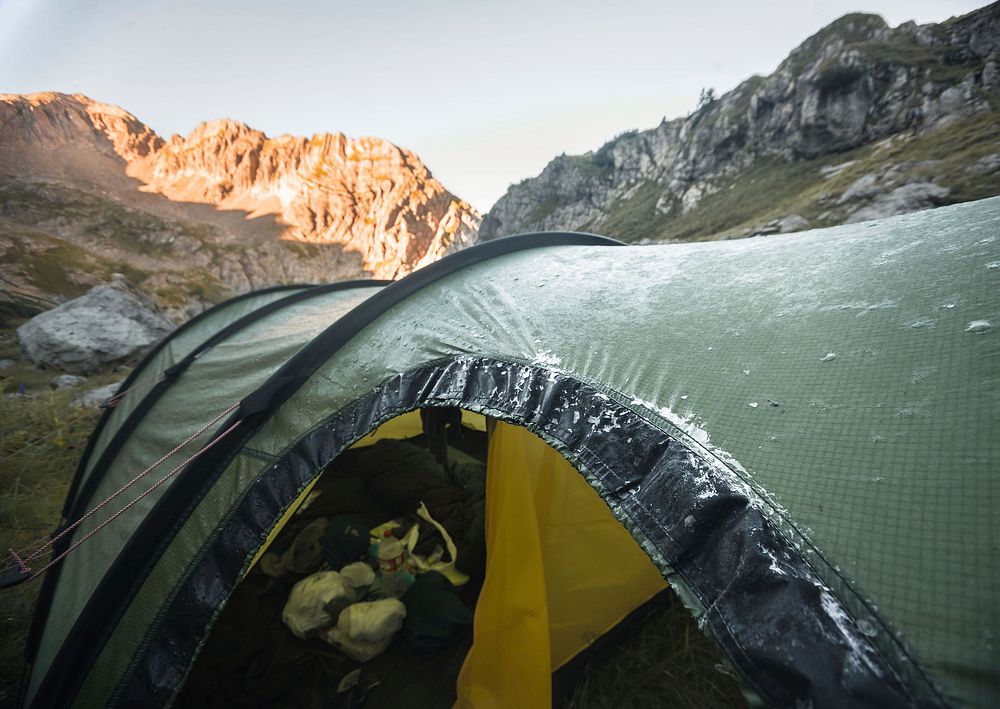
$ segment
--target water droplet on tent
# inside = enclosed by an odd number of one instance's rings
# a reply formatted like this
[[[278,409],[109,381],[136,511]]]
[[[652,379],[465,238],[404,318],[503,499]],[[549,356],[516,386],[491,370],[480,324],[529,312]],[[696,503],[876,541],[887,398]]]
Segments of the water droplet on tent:
[[[1000,270],[1000,262],[992,262],[987,265],[988,270]]]
[[[952,309],[956,307],[956,303],[947,303],[940,306],[940,307],[944,309]]]
[[[679,397],[681,398],[679,399],[686,400],[688,399],[688,395],[683,395]]]
[[[877,637],[877,629],[871,622],[865,619],[859,619],[857,622],[857,627],[862,634],[868,637]]]
[[[837,357],[836,353],[829,353],[822,357],[820,361],[823,362],[829,362],[835,360]]]
[[[742,369],[743,374],[748,376],[751,372],[751,370],[747,369],[743,370]]]
[[[970,322],[969,322],[965,331],[966,332],[977,334],[984,334],[988,332],[992,329],[992,325],[989,321],[983,320],[975,320]]]
[[[685,528],[689,529],[693,529],[694,525],[696,521],[695,517],[692,515],[688,515],[684,520],[684,524]]]
[[[710,346],[711,347],[706,348],[710,351],[714,349],[714,348]]]
[[[748,403],[748,406],[752,408],[757,408],[759,404],[755,401],[753,401]]]
[[[939,370],[937,366],[929,366],[913,369],[911,376],[910,383],[918,383],[938,373]]]
[[[921,318],[908,322],[907,324],[910,328],[917,329],[931,329],[935,326],[936,322],[935,320],[928,318]]]

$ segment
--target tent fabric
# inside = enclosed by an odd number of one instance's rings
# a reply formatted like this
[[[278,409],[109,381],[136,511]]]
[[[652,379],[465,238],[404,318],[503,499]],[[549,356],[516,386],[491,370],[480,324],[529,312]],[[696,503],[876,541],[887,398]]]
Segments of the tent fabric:
[[[604,501],[563,457],[526,429],[500,422],[491,433],[487,469],[487,577],[476,607],[473,644],[458,680],[458,707],[538,707],[551,705],[552,674],[666,586],[661,573],[611,513]]]
[[[327,325],[329,318],[348,311],[369,296],[374,289],[360,286],[352,290],[339,290],[296,303],[253,322],[200,356],[177,381],[190,379],[202,382],[194,388],[171,386],[163,390],[155,404],[143,417],[139,435],[133,435],[116,448],[113,464],[101,477],[93,491],[93,500],[101,500],[117,491],[130,479],[236,400],[250,393],[293,353]],[[119,549],[129,541],[135,530],[159,499],[177,480],[177,475],[101,532],[101,544],[85,544],[65,559],[58,569],[59,578],[69,575],[73,583],[54,583],[47,621],[39,636],[38,661],[47,662],[48,651],[72,625],[113,559],[107,548]],[[74,531],[73,539],[80,538],[127,504],[131,496],[122,495]],[[195,449],[184,449],[171,456],[151,474],[143,489],[189,457]]]
[[[270,303],[315,287],[304,285],[282,285],[246,293],[209,308],[185,323],[153,347],[119,387],[119,395],[124,394],[116,406],[105,409],[88,442],[68,491],[62,512],[64,521],[76,519],[90,507],[87,500],[81,500],[80,486],[99,456],[123,424],[132,417],[141,402],[148,402],[148,395],[166,371],[189,355],[193,350],[227,326],[240,320]],[[42,629],[42,619],[46,617],[61,568],[57,567],[44,580],[37,604],[38,609],[27,640],[26,655],[33,658],[37,650]],[[71,541],[66,539],[64,543],[54,545],[54,553],[58,554],[67,549]]]
[[[289,306],[333,292],[385,286],[387,281],[352,281],[321,286],[268,289],[256,298],[245,297],[236,299],[232,306],[215,308],[190,322],[160,344],[135,371],[144,374],[141,378],[132,377],[122,385],[121,392],[136,391],[137,395],[124,394],[121,404],[108,410],[108,416],[98,424],[93,446],[86,451],[67,499],[67,514],[72,516],[88,506],[94,491],[86,486],[89,476],[100,477],[113,460],[120,446],[172,382],[205,351],[239,333],[279,309],[287,313]],[[211,335],[202,339],[202,332]]]
[[[182,472],[163,493],[123,517],[66,560],[44,615],[27,698],[35,705],[157,702],[177,691],[211,622],[274,523],[327,462],[387,419],[418,407],[459,406],[529,428],[568,457],[698,614],[750,687],[768,704],[989,706],[998,702],[1000,587],[998,550],[1000,339],[1000,198],[862,224],[731,242],[626,247],[540,236],[491,242],[448,257],[386,288],[330,295],[331,307],[292,306],[259,332],[212,346],[171,383],[103,473],[98,499],[235,401],[243,401],[236,432]]]
[[[226,326],[256,311],[267,304],[312,288],[312,286],[283,286],[251,292],[219,304],[187,322],[155,346],[137,366],[119,388],[120,392],[135,392],[124,397],[117,406],[106,409],[81,460],[81,465],[67,496],[67,506],[77,499],[79,486],[92,469],[100,454],[113,436],[166,371],[182,360],[201,344]],[[63,513],[71,512],[68,506]]]
[[[644,419],[629,413],[602,393],[546,369],[480,359],[463,359],[444,365],[404,373],[330,418],[297,442],[293,450],[265,469],[235,509],[221,508],[218,499],[204,498],[195,518],[226,514],[227,521],[199,560],[187,560],[186,579],[168,605],[156,607],[138,597],[128,609],[156,616],[155,636],[137,656],[122,656],[123,647],[136,641],[126,630],[115,630],[100,660],[115,664],[127,657],[135,668],[120,691],[128,704],[162,692],[174,671],[181,673],[195,652],[196,632],[212,618],[214,599],[204,597],[204,589],[231,572],[257,543],[250,530],[267,525],[280,514],[283,505],[351,442],[399,413],[433,403],[453,405],[461,398],[469,408],[508,422],[521,422],[568,458],[588,479],[665,573],[664,555],[674,558],[672,584],[690,583],[706,613],[701,619],[731,656],[739,656],[750,688],[776,706],[794,703],[803,690],[820,705],[833,705],[847,695],[863,706],[908,706],[911,702],[869,637],[843,620],[851,616],[832,595],[810,567],[749,502],[742,488]],[[713,540],[691,528],[692,509],[726,534]],[[569,428],[578,413],[583,418],[609,417],[615,426]],[[109,679],[112,665],[89,675],[80,697]],[[166,570],[163,577],[151,576],[140,592],[159,593],[173,571]],[[789,645],[799,653],[794,664],[786,662]],[[774,624],[751,622],[750,617],[778,619]],[[198,474],[203,488],[213,484]],[[649,503],[661,512],[651,517]]]

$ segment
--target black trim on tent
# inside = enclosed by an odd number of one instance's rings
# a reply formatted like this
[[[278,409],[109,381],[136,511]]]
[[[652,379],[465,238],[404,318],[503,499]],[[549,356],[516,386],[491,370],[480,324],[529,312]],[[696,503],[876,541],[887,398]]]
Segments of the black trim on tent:
[[[170,701],[183,683],[219,609],[238,584],[261,542],[306,485],[347,447],[393,417],[423,407],[458,406],[526,427],[562,452],[577,468],[584,471],[618,518],[640,539],[645,538],[665,560],[659,567],[682,578],[706,610],[702,620],[750,687],[770,706],[840,706],[907,707],[916,703],[891,665],[804,558],[761,512],[746,488],[639,415],[594,388],[564,374],[543,367],[479,358],[459,358],[394,376],[375,391],[333,415],[301,439],[257,478],[213,535],[162,607],[111,699],[112,706],[143,706]],[[45,695],[45,700],[69,701],[73,694]],[[213,485],[208,479],[198,497]]]
[[[315,286],[278,286],[242,295],[205,311],[165,338],[143,360],[119,388],[121,392],[129,387],[143,367],[179,332],[210,313],[236,301],[243,300],[256,294],[292,289],[302,289],[297,292],[262,305],[213,334],[192,350],[181,360],[164,372],[164,378],[150,389],[132,411],[111,439],[78,493],[71,492],[77,499],[68,496],[63,513],[65,523],[70,523],[84,514],[105,474],[125,442],[132,434],[155,404],[185,370],[200,356],[219,343],[238,333],[271,313],[302,301],[331,292],[359,288],[388,286],[392,281],[365,279]],[[55,588],[60,576],[61,566],[57,566],[44,577],[26,643],[25,656],[27,662],[33,662],[41,639],[41,631],[50,610]],[[111,412],[107,409],[90,438],[74,480],[74,488],[78,487],[89,456]],[[69,536],[53,545],[53,557],[61,554],[73,542]],[[61,531],[61,527],[53,532],[53,537]]]
[[[32,706],[45,707],[67,702],[77,691],[99,655],[113,629],[177,530],[189,516],[206,490],[205,481],[216,478],[242,447],[279,407],[328,359],[375,318],[428,285],[462,269],[492,258],[531,249],[564,245],[583,245],[623,246],[620,241],[596,235],[568,232],[553,232],[516,235],[480,244],[445,257],[388,286],[331,325],[281,367],[255,392],[244,399],[239,410],[217,429],[217,434],[237,422],[241,423],[227,438],[181,472],[118,554],[70,629],[31,702]]]

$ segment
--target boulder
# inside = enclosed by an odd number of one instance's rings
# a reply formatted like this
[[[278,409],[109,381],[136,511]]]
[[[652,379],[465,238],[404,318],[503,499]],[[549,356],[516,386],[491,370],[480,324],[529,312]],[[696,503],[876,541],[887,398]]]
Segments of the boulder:
[[[842,204],[846,202],[861,199],[868,199],[882,194],[883,192],[881,188],[877,186],[878,175],[874,174],[866,174],[853,182],[838,199],[837,203]]]
[[[81,376],[68,374],[64,374],[56,377],[49,383],[51,387],[58,390],[77,387],[85,382],[86,378]]]
[[[780,233],[798,232],[809,228],[810,222],[799,214],[791,214],[779,220],[777,224]]]
[[[116,393],[122,382],[119,381],[94,390],[87,391],[72,399],[71,406],[86,408],[96,408],[102,404]]]
[[[116,275],[110,283],[94,288],[84,295],[30,319],[17,330],[18,340],[25,357],[37,366],[71,372],[92,372],[106,365],[127,360],[137,355],[173,330],[175,326],[155,305],[151,300],[131,287],[123,277]]]
[[[898,187],[890,192],[879,195],[868,205],[857,210],[848,217],[845,223],[852,223],[888,217],[940,206],[951,190],[930,182],[915,182]]]
[[[1000,153],[993,153],[980,158],[976,163],[966,168],[966,172],[977,174],[985,174],[997,172],[1000,168]]]

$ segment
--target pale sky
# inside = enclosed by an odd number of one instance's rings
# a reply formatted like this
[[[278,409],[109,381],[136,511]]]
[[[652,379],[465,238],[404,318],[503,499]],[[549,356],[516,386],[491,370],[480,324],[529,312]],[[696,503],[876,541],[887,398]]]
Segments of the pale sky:
[[[485,212],[512,183],[537,174],[555,155],[593,150],[624,129],[645,128],[692,111],[703,86],[724,93],[754,73],[769,74],[793,47],[837,17],[856,10],[880,14],[893,26],[905,21],[936,22],[986,4],[961,0],[777,0],[763,3],[728,0],[680,3],[673,0],[571,0],[566,2],[446,0],[363,2],[283,0],[0,0],[0,92],[73,91],[124,107],[163,136],[188,133],[199,121],[232,117],[272,135],[341,131],[350,136],[375,135],[415,151],[445,187]]]

